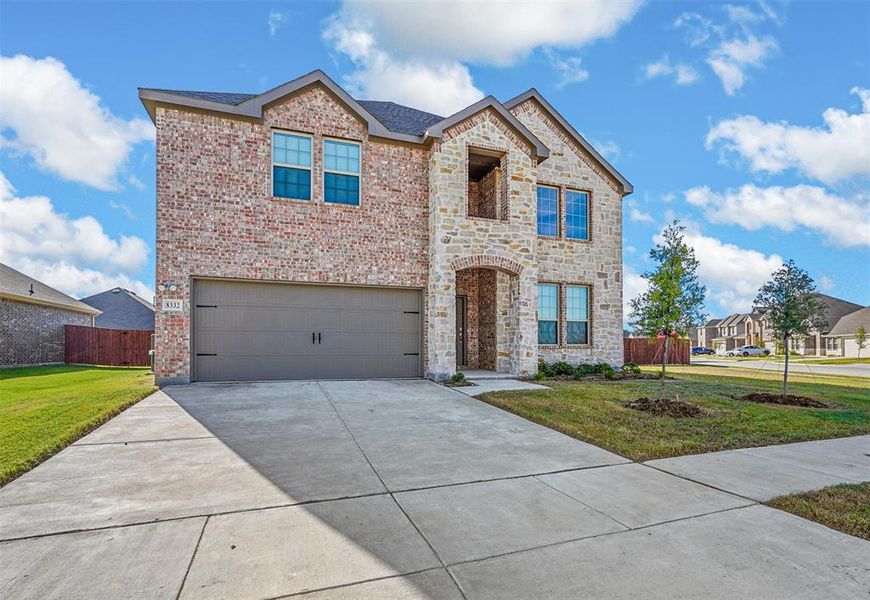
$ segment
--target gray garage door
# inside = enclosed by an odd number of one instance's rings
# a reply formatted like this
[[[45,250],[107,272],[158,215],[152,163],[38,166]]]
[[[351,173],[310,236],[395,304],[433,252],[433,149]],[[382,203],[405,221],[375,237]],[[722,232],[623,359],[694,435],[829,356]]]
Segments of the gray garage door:
[[[198,280],[194,286],[193,343],[193,378],[198,381],[229,381],[246,380],[413,377],[421,376],[421,292],[417,290],[293,284]]]

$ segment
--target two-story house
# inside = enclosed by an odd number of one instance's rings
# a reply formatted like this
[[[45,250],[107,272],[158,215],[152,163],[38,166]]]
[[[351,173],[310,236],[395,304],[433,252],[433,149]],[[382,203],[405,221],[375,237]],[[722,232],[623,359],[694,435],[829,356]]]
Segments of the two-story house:
[[[520,375],[534,373],[538,359],[622,363],[622,200],[633,188],[534,88],[504,103],[490,96],[446,118],[389,102],[356,100],[319,70],[259,95],[140,89],[140,97],[157,128],[156,352],[155,369],[158,382],[424,376],[439,380],[463,369],[485,369]]]

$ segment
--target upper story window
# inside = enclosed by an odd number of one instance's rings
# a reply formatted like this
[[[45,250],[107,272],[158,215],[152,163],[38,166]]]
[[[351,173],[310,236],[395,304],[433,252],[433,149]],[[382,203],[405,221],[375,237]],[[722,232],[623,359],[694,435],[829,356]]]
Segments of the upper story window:
[[[586,286],[574,285],[566,285],[566,335],[568,344],[589,344],[589,288]]]
[[[559,237],[559,192],[558,188],[547,186],[537,186],[537,232],[539,236]]]
[[[589,197],[588,193],[572,190],[566,190],[565,198],[566,208],[566,222],[565,226],[566,238],[581,240],[588,240],[588,217]]]
[[[360,202],[360,144],[355,142],[349,142],[326,139],[323,147],[324,161],[324,202],[359,206]]]
[[[538,308],[537,312],[538,332],[538,344],[558,344],[559,298],[559,288],[558,284],[546,283],[538,283]]]
[[[311,140],[309,136],[272,131],[272,196],[301,200],[311,200]]]

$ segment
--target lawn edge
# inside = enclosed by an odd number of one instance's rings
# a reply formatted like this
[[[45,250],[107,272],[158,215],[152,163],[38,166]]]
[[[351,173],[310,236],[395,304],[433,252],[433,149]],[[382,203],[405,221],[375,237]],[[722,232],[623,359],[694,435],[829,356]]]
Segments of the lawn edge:
[[[134,396],[129,400],[115,408],[86,423],[66,438],[58,442],[53,446],[18,468],[16,468],[5,474],[0,474],[0,489],[28,472],[104,424],[147,397],[159,390],[157,386],[152,385],[150,389]]]
[[[870,541],[870,532],[867,537],[860,536],[835,526],[830,522],[816,519],[792,505],[786,505],[790,500],[799,499],[810,501],[808,496],[832,489],[846,486],[865,485],[870,485],[870,481],[865,481],[861,482],[846,482],[823,487],[818,489],[781,495],[762,503],[766,506],[773,509],[782,511],[789,514],[823,526],[833,531],[865,541]]]

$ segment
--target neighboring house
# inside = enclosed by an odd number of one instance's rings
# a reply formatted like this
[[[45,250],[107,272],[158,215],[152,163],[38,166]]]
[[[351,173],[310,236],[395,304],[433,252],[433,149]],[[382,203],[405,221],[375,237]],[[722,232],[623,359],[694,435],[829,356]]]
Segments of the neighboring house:
[[[694,345],[712,349],[712,340],[718,336],[718,325],[721,319],[710,319],[703,325],[696,329],[695,340]]]
[[[710,341],[710,348],[718,354],[725,354],[726,352],[744,344],[751,343],[746,341],[746,323],[749,315],[744,313],[737,313],[728,316],[721,320],[717,323],[715,336]]]
[[[140,89],[140,97],[157,128],[156,373],[159,383],[212,380],[385,377],[429,377],[440,381],[460,369],[486,369],[525,375],[535,372],[538,359],[622,363],[622,200],[633,188],[534,88],[503,104],[490,96],[446,118],[389,102],[357,101],[319,70],[259,95]]]
[[[826,356],[836,356],[852,358],[857,358],[859,354],[858,342],[856,338],[858,330],[863,327],[866,335],[870,335],[870,307],[864,307],[841,317],[827,334],[823,335],[825,352]],[[870,356],[870,337],[860,351],[862,357]]]
[[[134,330],[154,330],[154,306],[131,291],[118,287],[81,299],[81,301],[102,311],[95,319],[95,327]]]
[[[64,324],[91,326],[100,311],[5,265],[0,263],[0,367],[9,367],[64,363]]]
[[[823,356],[827,354],[823,338],[842,317],[864,308],[863,306],[821,293],[813,294],[820,300],[824,307],[824,315],[827,325],[821,329],[812,331],[809,336],[795,336],[789,340],[789,349],[800,355],[809,356]]]

